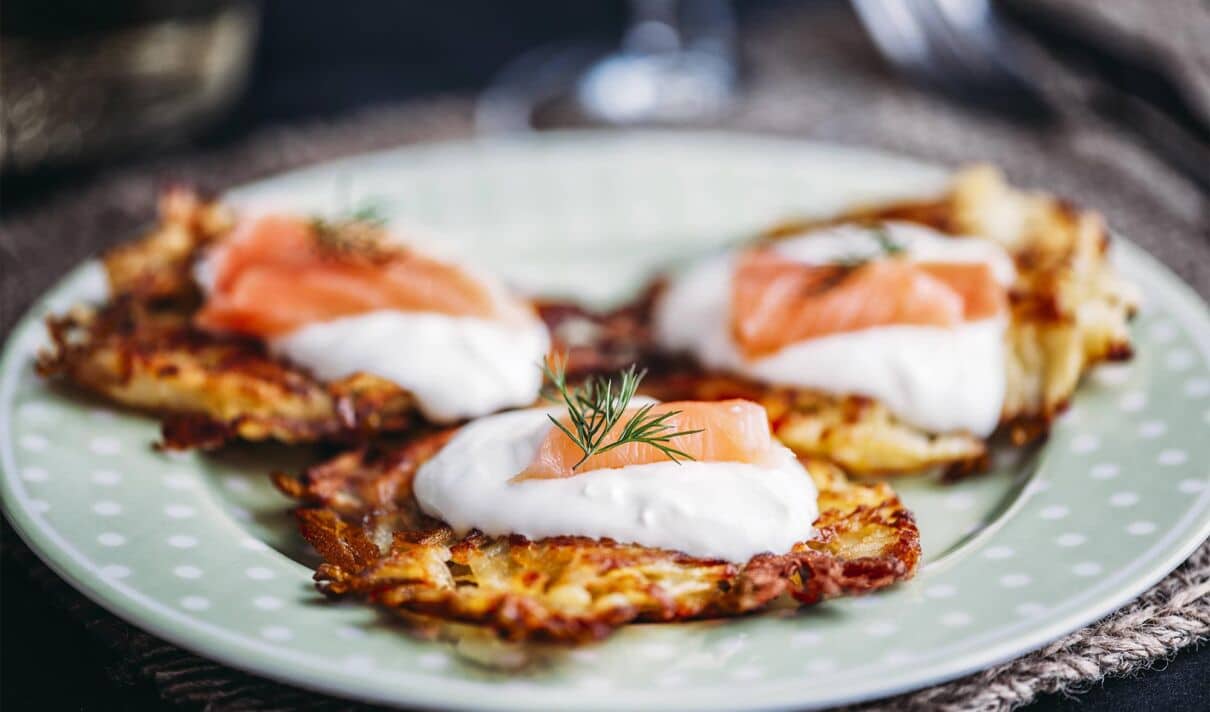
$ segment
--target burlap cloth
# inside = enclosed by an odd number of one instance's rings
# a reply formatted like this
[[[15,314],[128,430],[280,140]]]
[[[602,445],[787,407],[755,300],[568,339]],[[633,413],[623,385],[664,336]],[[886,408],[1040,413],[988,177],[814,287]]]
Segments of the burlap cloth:
[[[987,159],[1001,165],[1016,182],[1043,186],[1106,212],[1112,226],[1160,258],[1204,296],[1210,295],[1210,209],[1205,196],[1144,151],[1071,102],[1063,127],[1043,135],[928,95],[894,81],[848,13],[820,13],[805,5],[744,28],[743,41],[748,73],[745,100],[733,115],[715,125],[879,147],[948,163]],[[150,217],[157,188],[179,181],[214,190],[320,160],[407,143],[463,137],[473,133],[471,100],[454,96],[376,110],[335,122],[274,130],[222,152],[154,162],[108,176],[81,191],[0,225],[0,325],[6,331],[27,304],[73,265],[126,236]],[[1154,665],[1210,635],[1210,545],[1204,545],[1188,562],[1138,599],[1112,615],[1029,655],[969,677],[873,705],[878,708],[1002,710],[1027,703],[1043,692],[1076,692],[1107,676],[1127,675]],[[276,684],[218,665],[166,644],[118,620],[76,594],[31,556],[8,530],[3,547],[94,633],[120,650],[124,664],[116,674],[151,678],[165,701],[209,709],[344,709],[358,706]],[[1210,107],[1210,13],[1195,0],[1129,0],[1109,4],[1078,3],[1085,12],[1132,32],[1143,41],[1163,39],[1162,52]],[[1041,75],[1056,96],[1079,97],[1083,79],[1053,65]]]

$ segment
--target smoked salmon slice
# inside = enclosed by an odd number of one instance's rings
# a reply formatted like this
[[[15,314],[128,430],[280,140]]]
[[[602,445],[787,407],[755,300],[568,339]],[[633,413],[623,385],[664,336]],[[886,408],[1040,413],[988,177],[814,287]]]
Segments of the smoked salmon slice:
[[[925,263],[896,258],[872,261],[854,266],[836,264],[814,265],[789,260],[770,250],[757,250],[741,256],[732,281],[732,329],[735,341],[748,359],[771,354],[790,344],[808,339],[886,325],[951,326],[996,315],[1007,308],[1006,290],[995,280],[991,267],[985,263]]]
[[[460,268],[392,243],[366,253],[353,249],[335,250],[322,244],[319,227],[312,221],[289,216],[268,216],[242,223],[217,250],[213,288],[194,320],[202,328],[265,337],[285,333],[311,323],[383,309],[440,313],[452,316],[492,318],[500,316],[499,298],[485,285]]]
[[[691,431],[699,432],[678,436],[666,444],[691,456],[695,461],[759,463],[765,461],[772,446],[768,417],[764,407],[750,401],[736,399],[716,402],[683,401],[656,404],[650,413],[659,414],[680,411],[666,421],[669,426],[668,433]],[[650,444],[632,442],[592,456],[573,470],[584,454],[565,433],[552,426],[530,464],[514,480],[566,478],[589,471],[669,461],[668,456]],[[627,413],[605,438],[604,443],[613,442],[631,413],[638,408],[628,408]],[[566,416],[559,422],[570,428],[571,422]]]

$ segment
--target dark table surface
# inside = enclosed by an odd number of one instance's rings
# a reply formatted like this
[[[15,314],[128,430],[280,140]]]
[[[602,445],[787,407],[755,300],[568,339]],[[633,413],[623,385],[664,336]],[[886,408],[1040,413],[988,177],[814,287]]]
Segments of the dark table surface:
[[[568,3],[553,0],[501,3],[479,0],[438,3],[353,2],[340,4],[278,0],[263,3],[263,29],[248,87],[235,109],[181,151],[224,146],[269,126],[338,115],[370,106],[412,99],[434,93],[473,91],[484,86],[503,62],[536,45],[575,37],[606,40],[619,34],[627,11],[622,2]],[[121,656],[93,636],[27,575],[21,560],[5,556],[0,571],[0,708],[9,709],[133,710],[162,707],[153,682],[123,669]],[[1130,679],[1111,679],[1076,697],[1044,696],[1026,709],[1034,711],[1210,710],[1210,645],[1183,651],[1164,666]],[[0,177],[0,215],[28,210],[83,185],[103,172],[144,157],[120,155],[98,163],[29,175]],[[740,3],[739,18],[777,11],[778,0]],[[14,536],[6,525],[3,536]]]

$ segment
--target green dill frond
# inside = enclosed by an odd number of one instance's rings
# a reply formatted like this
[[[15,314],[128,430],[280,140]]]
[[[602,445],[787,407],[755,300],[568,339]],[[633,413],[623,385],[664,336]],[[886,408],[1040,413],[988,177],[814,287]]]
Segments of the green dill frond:
[[[590,457],[630,443],[642,443],[655,448],[675,462],[695,459],[690,455],[672,446],[670,442],[677,438],[702,432],[701,430],[675,431],[669,420],[682,411],[652,414],[655,403],[645,404],[627,414],[629,405],[646,373],[632,365],[618,374],[617,382],[611,377],[592,376],[578,387],[569,388],[566,381],[566,357],[556,356],[541,366],[548,384],[542,397],[563,404],[567,410],[570,427],[548,413],[550,421],[571,440],[583,454],[572,469],[577,469]],[[625,421],[612,441],[605,441],[625,416]]]

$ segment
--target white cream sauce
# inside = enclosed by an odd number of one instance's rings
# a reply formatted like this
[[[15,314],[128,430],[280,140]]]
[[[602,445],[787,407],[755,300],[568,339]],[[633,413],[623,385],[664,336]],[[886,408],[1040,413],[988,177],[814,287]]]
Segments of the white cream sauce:
[[[431,313],[383,310],[308,325],[268,341],[271,351],[305,367],[321,380],[335,380],[360,371],[385,378],[412,392],[423,415],[433,422],[451,422],[496,412],[500,409],[529,405],[536,401],[541,385],[540,365],[549,347],[549,338],[544,324],[536,318],[525,324]]]
[[[799,341],[763,358],[747,359],[739,350],[731,335],[731,282],[735,267],[736,252],[700,261],[674,279],[655,309],[655,335],[664,349],[688,353],[708,368],[732,372],[766,383],[809,388],[837,394],[860,394],[879,400],[906,422],[934,432],[966,431],[983,437],[991,433],[999,421],[1006,389],[1005,334],[1008,319],[1001,317],[970,322],[952,328],[921,326],[883,326]],[[947,237],[922,226],[904,223],[887,223],[887,235],[903,249],[902,258],[918,261],[957,262],[986,262],[999,282],[1009,286],[1016,275],[1011,259],[998,245],[982,239]],[[842,224],[778,243],[774,248],[788,259],[810,264],[825,264],[882,254],[881,246],[868,228]]]
[[[439,313],[380,310],[307,325],[267,340],[269,350],[307,369],[321,380],[335,380],[361,372],[387,379],[415,394],[419,411],[430,421],[445,423],[481,416],[504,409],[530,405],[537,399],[542,383],[540,367],[549,350],[550,338],[544,322],[512,297],[494,277],[467,269],[492,290],[504,313],[500,319],[457,317]],[[192,274],[206,295],[212,292],[222,257],[221,244],[195,263]]]
[[[562,535],[602,538],[741,563],[762,552],[785,553],[795,544],[814,537],[813,523],[818,516],[817,491],[808,473],[788,449],[775,443],[766,463],[670,461],[589,471],[568,478],[510,481],[530,463],[552,426],[544,409],[530,409],[485,417],[464,426],[438,454],[419,468],[413,490],[423,510],[461,532],[477,529],[489,535],[519,534],[534,540]]]

